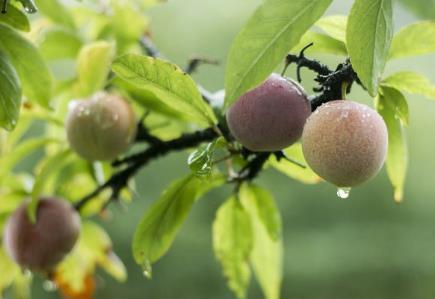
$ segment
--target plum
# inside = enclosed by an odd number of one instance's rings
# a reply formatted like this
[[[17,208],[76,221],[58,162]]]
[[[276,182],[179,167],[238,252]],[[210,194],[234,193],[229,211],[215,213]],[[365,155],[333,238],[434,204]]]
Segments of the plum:
[[[14,212],[9,219],[5,227],[4,238],[4,242],[6,250],[13,260],[24,269],[45,273],[50,272],[73,248],[79,236],[80,228],[80,218],[78,214],[67,201],[55,198],[50,198],[44,197],[39,200],[36,215],[36,222],[32,223],[29,218],[27,212],[29,201],[25,200]]]
[[[301,137],[304,125],[311,112],[311,108],[306,94],[303,89],[298,83],[277,74],[272,74],[269,78],[260,85],[241,96],[229,109],[227,113],[227,121],[230,131],[237,141],[249,150],[258,152],[269,151],[279,151],[289,146],[294,143]]]
[[[112,160],[127,150],[134,138],[136,133],[136,121],[134,113],[130,105],[124,99],[119,96],[101,92],[86,100],[75,100],[70,105],[66,122],[66,127],[67,137],[71,148],[83,158],[90,161],[102,160],[100,161]]]
[[[327,181],[339,187],[352,187],[363,183],[376,175],[384,163],[388,145],[388,134],[385,122],[375,110],[363,104],[347,100],[337,100],[323,104],[309,117],[305,125],[302,138],[303,153],[308,164],[318,175]]]

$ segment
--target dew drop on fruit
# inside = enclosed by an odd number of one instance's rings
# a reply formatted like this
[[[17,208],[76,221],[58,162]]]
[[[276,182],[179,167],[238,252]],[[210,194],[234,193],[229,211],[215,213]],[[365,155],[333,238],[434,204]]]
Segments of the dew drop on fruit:
[[[351,189],[350,187],[341,187],[337,189],[337,195],[339,198],[346,199],[348,198],[350,193]]]
[[[43,289],[48,292],[53,292],[57,290],[57,286],[53,281],[49,280],[45,280],[43,283]]]

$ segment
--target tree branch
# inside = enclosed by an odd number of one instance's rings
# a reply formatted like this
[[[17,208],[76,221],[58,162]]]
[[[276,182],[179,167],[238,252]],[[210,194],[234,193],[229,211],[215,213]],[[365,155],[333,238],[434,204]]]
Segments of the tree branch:
[[[76,210],[81,210],[85,204],[93,198],[99,195],[103,191],[107,189],[112,189],[112,194],[111,199],[117,199],[120,191],[127,186],[129,180],[136,174],[138,170],[145,166],[150,161],[174,151],[182,150],[196,146],[204,142],[211,141],[219,136],[213,128],[209,128],[204,130],[198,131],[188,134],[182,135],[181,137],[167,141],[160,141],[152,144],[145,150],[127,157],[121,160],[117,160],[111,164],[115,167],[126,166],[126,167],[115,173],[103,184],[99,186],[91,193],[79,200],[75,205]]]

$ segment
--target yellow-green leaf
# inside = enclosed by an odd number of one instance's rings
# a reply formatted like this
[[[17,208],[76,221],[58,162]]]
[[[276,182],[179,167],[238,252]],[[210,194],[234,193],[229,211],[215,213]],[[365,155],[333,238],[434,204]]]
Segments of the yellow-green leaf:
[[[347,16],[341,15],[332,15],[330,16],[325,16],[315,23],[316,26],[322,29],[326,34],[335,39],[342,42],[346,42]]]
[[[241,187],[240,194],[240,199],[243,205],[250,216],[252,225],[254,243],[250,258],[251,263],[256,277],[262,289],[266,299],[279,299],[283,274],[283,246],[281,234],[281,224],[279,211],[273,202],[272,196],[265,190],[257,186],[245,184]],[[264,221],[263,213],[270,213],[276,216],[278,226],[276,238],[272,238],[268,232],[268,226]],[[264,198],[273,203],[273,209],[265,208],[272,205],[264,205]]]
[[[386,63],[393,34],[392,5],[391,0],[355,0],[349,16],[346,34],[346,43],[352,65],[362,83],[367,89],[370,95],[374,96],[377,94],[380,78],[382,74]]]
[[[260,6],[250,18],[247,23],[234,40],[228,58],[225,77],[225,85],[226,93],[225,106],[228,107],[238,99],[242,94],[258,85],[263,81],[272,73],[279,63],[283,61],[288,51],[294,47],[302,36],[311,26],[314,22],[318,20],[328,7],[333,0],[300,0],[296,1],[282,0],[267,0]]]
[[[310,169],[303,156],[302,147],[299,142],[284,150],[284,154],[290,159],[306,167],[301,167],[301,165],[298,165],[283,158],[279,161],[273,155],[270,159],[268,164],[277,170],[290,177],[291,178],[306,184],[315,184],[320,182],[321,180],[318,175],[317,175]]]
[[[391,99],[387,98],[381,93],[377,98],[377,109],[384,119],[388,129],[388,139],[389,143],[388,150],[388,154],[386,163],[388,175],[394,189],[394,199],[397,203],[402,202],[408,161],[407,150],[407,145],[406,140],[401,122],[396,116],[396,112],[391,107],[388,103]]]
[[[435,100],[435,84],[432,84],[425,76],[409,71],[402,71],[393,74],[381,81],[381,85],[391,87],[402,91],[407,93],[421,95],[428,98]]]
[[[246,293],[250,278],[249,258],[253,245],[253,237],[250,217],[236,197],[230,197],[218,210],[213,225],[213,246],[215,254],[221,265],[225,276],[227,278],[229,287],[234,293],[238,299],[242,299],[246,298]]]
[[[23,93],[32,101],[36,101],[43,106],[47,107],[51,99],[52,85],[52,80],[50,72],[46,64],[37,49],[33,44],[10,27],[0,23],[0,50],[4,52],[10,59],[17,72],[22,84]]]
[[[78,87],[78,96],[83,97],[89,96],[100,90],[104,87],[106,81],[109,73],[113,55],[113,48],[108,42],[102,41],[98,41],[83,47],[80,52],[77,62]]]
[[[223,182],[221,177],[212,177],[202,181],[193,174],[172,183],[159,199],[154,202],[150,208],[146,211],[135,232],[132,246],[134,258],[138,264],[142,266],[148,277],[151,276],[151,264],[156,261],[167,252],[175,239],[176,235],[188,214],[194,202],[207,191]]]
[[[389,56],[390,59],[394,59],[412,56],[422,55],[431,53],[435,53],[435,21],[421,21],[403,28],[394,36]]]
[[[308,51],[311,53],[321,53],[339,55],[347,56],[347,51],[346,46],[344,42],[337,40],[327,35],[322,34],[311,31],[307,31],[302,37],[297,46],[292,49],[292,52],[297,52],[297,53],[310,43],[313,43],[313,46],[310,47]]]
[[[204,125],[214,125],[217,121],[213,111],[209,105],[203,100],[194,80],[175,65],[163,60],[150,57],[132,54],[128,54],[116,59],[112,67],[115,74],[127,82],[149,91],[156,95],[158,99],[172,108],[184,113],[190,116],[192,121]]]

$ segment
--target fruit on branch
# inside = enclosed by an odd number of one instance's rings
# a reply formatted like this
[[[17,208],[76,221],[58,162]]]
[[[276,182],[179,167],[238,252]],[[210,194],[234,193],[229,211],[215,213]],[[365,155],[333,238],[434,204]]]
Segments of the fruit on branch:
[[[26,200],[11,216],[6,225],[4,235],[4,241],[5,247],[12,259],[24,269],[45,273],[49,273],[73,248],[78,238],[80,229],[80,218],[78,214],[67,201],[55,198],[41,198],[38,203],[36,215],[36,222],[32,223],[28,216],[27,209],[30,201]]]
[[[90,161],[103,160],[112,160],[128,149],[136,134],[136,121],[134,113],[130,105],[122,98],[116,95],[100,92],[89,99],[83,100],[76,100],[72,102],[69,108],[66,124],[67,137],[71,147],[83,158]]]
[[[294,81],[284,78],[277,74],[272,74],[268,79],[259,86],[241,96],[229,109],[227,113],[227,120],[229,128],[233,136],[244,146],[250,150],[255,151],[278,151],[283,149],[294,143],[301,137],[304,125],[311,112],[310,104],[306,95],[302,87]]]
[[[382,166],[386,156],[388,144],[388,134],[384,120],[377,112],[366,105],[346,100],[337,100],[322,104],[307,120],[302,137],[303,153],[308,164],[320,177],[339,187],[350,187],[358,185],[368,180],[377,174]]]

